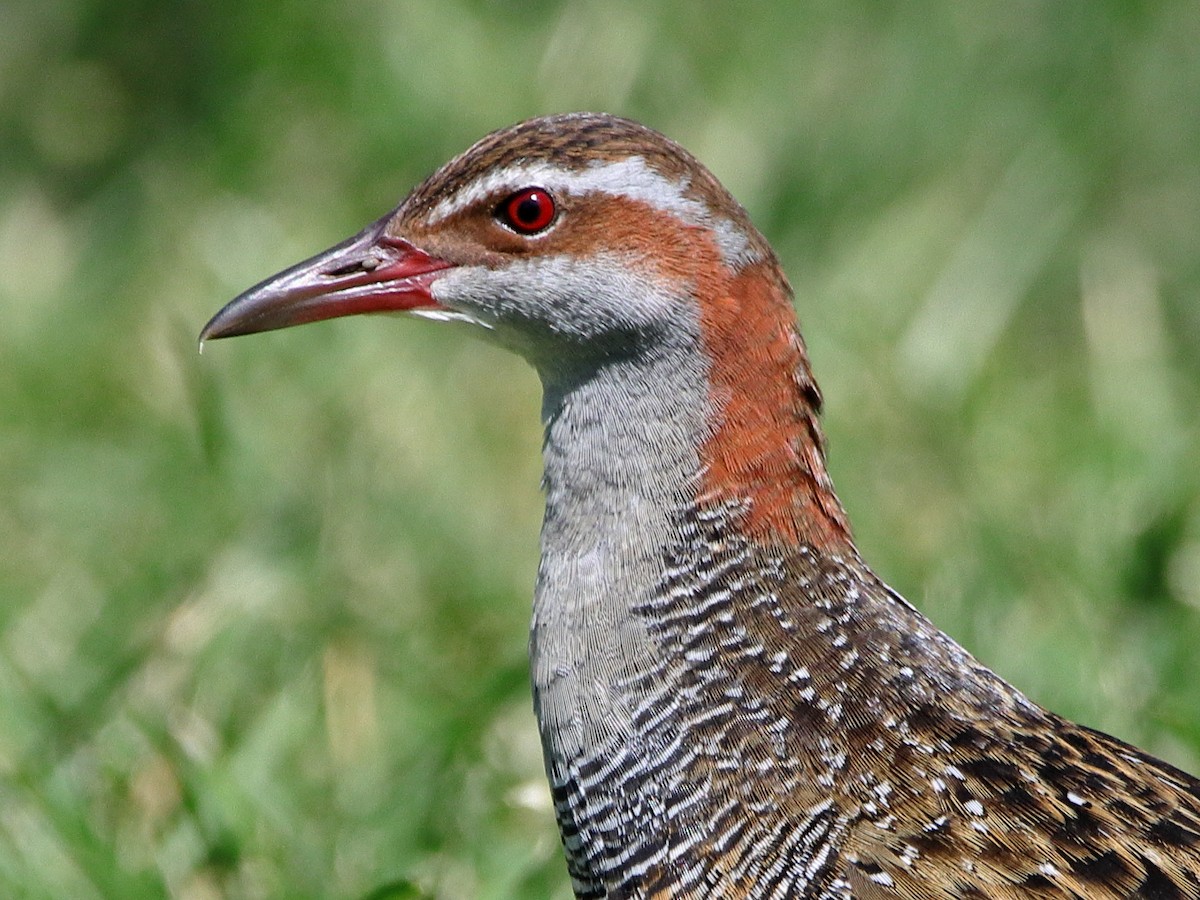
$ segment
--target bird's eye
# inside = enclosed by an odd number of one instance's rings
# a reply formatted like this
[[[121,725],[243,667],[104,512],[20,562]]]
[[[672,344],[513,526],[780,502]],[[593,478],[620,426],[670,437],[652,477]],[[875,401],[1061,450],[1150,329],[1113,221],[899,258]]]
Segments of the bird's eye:
[[[530,187],[516,192],[503,201],[497,210],[498,216],[506,225],[518,233],[530,235],[543,231],[551,224],[555,216],[556,208],[553,197],[544,188]]]

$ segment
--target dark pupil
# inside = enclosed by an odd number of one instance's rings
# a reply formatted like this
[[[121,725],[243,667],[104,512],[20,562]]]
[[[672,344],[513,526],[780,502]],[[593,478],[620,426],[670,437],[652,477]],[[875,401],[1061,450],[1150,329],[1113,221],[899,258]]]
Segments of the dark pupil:
[[[539,219],[541,212],[541,204],[535,196],[528,196],[520,201],[517,205],[515,211],[515,218],[521,223],[527,225],[534,223]]]

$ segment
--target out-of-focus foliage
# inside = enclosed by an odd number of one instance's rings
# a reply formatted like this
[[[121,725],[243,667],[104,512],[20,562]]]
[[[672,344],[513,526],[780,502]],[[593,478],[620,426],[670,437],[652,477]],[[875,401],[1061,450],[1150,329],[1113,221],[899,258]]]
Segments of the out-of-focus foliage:
[[[194,349],[197,329],[233,293],[378,217],[424,174],[487,130],[535,113],[597,107],[643,119],[691,147],[743,201],[785,259],[827,403],[832,466],[868,560],[952,634],[1041,702],[1200,770],[1200,11],[1195,1],[1133,2],[720,3],[247,0],[6,0],[0,33],[0,895],[30,897],[363,897],[512,898],[568,896],[527,696],[525,636],[540,511],[536,380],[524,365],[449,328],[385,319],[345,321]]]

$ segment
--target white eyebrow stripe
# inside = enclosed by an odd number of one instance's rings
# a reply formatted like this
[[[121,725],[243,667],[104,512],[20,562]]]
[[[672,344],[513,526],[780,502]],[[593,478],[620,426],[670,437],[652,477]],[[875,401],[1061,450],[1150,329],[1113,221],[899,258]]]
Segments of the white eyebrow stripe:
[[[530,185],[577,195],[600,193],[641,201],[656,209],[673,214],[688,224],[709,228],[715,233],[719,249],[727,263],[739,267],[757,260],[760,255],[751,249],[749,240],[743,231],[728,219],[714,215],[705,202],[686,196],[689,181],[673,182],[648,165],[641,156],[631,156],[617,161],[592,163],[584,169],[568,170],[544,161],[511,166],[490,173],[471,182],[454,194],[438,202],[428,214],[429,225],[435,224],[468,207],[502,191],[514,191]]]

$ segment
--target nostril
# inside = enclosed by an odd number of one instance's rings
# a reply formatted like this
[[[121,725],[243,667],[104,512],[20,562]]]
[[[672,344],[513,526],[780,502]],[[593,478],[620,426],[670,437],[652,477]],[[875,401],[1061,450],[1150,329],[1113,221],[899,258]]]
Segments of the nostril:
[[[330,270],[325,273],[326,277],[334,278],[343,277],[355,274],[372,272],[381,265],[381,261],[374,257],[368,257]]]

